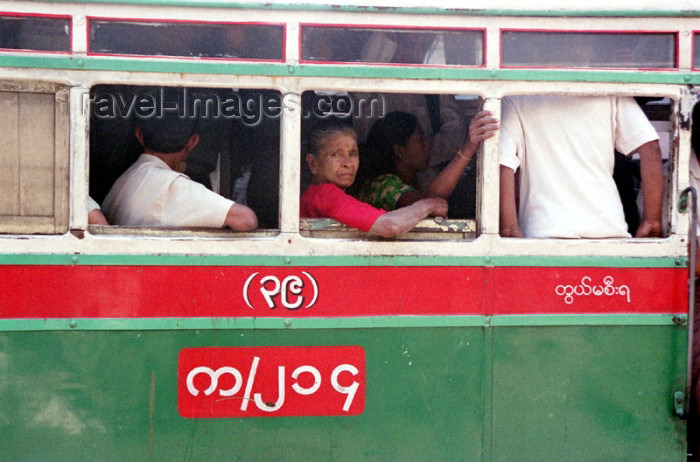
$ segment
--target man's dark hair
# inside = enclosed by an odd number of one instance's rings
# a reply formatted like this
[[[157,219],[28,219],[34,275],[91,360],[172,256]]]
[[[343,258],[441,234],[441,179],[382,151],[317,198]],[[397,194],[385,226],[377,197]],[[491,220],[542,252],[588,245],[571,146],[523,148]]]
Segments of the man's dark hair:
[[[155,99],[157,106],[168,108],[147,117],[136,115],[135,125],[142,130],[145,146],[153,151],[161,153],[173,153],[182,150],[186,145],[192,135],[196,133],[197,125],[197,118],[185,113],[187,92],[183,89],[169,88],[164,88],[147,92]],[[161,99],[165,104],[161,104]]]

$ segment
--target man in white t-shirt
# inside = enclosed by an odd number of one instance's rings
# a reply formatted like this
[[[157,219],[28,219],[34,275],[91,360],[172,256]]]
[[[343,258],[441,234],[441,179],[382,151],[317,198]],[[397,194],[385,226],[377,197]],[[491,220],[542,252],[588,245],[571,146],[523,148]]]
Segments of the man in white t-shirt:
[[[655,237],[661,235],[661,213],[663,190],[663,171],[658,135],[634,99],[614,96],[586,97],[539,95],[524,95],[503,98],[499,152],[501,168],[500,205],[500,234],[505,237],[602,238],[629,236],[618,191],[612,177],[615,149],[626,155],[636,152],[640,155],[643,199],[643,217],[635,237]],[[520,174],[517,207],[515,173],[518,169]]]
[[[196,132],[196,119],[180,117],[177,111],[165,111],[162,116],[138,119],[135,135],[145,151],[131,167],[118,178],[102,203],[102,209],[111,224],[123,226],[167,227],[227,227],[239,231],[255,230],[258,224],[256,214],[246,206],[238,204],[215,193],[181,173],[185,162],[190,152],[199,142],[199,136]]]

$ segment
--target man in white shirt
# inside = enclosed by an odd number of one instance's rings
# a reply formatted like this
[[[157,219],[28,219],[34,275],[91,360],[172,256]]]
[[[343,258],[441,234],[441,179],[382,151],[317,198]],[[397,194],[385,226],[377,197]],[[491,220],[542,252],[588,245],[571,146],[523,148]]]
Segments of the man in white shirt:
[[[196,119],[180,116],[177,111],[170,110],[161,115],[138,119],[135,135],[145,151],[134,164],[116,180],[102,204],[103,211],[111,224],[123,226],[168,227],[227,227],[239,231],[249,231],[257,228],[258,222],[255,213],[246,206],[238,204],[217,194],[183,174],[185,162],[190,152],[199,142],[199,136],[196,132]]]
[[[656,237],[661,235],[661,212],[663,193],[663,171],[658,135],[634,99],[613,96],[581,97],[550,95],[524,95],[503,98],[499,155],[501,167],[500,232],[503,237],[602,238],[629,236],[619,195],[612,177],[615,149],[627,156],[636,151],[639,155],[644,203],[642,220],[635,237]],[[520,169],[517,208],[515,172]]]

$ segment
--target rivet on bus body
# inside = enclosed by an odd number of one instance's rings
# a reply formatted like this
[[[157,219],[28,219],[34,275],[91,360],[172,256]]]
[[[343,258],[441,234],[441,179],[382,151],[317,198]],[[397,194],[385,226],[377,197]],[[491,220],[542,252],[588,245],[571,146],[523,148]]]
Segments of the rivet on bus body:
[[[290,65],[288,65],[288,73],[290,74],[294,74],[295,72],[294,66]]]
[[[685,325],[686,325],[688,319],[686,314],[679,314],[675,315],[672,319],[673,323],[680,326]]]
[[[689,74],[685,74],[683,77],[683,79],[685,82],[689,82],[691,80],[691,76]]]
[[[76,61],[76,65],[81,68],[84,67],[84,63],[85,64],[83,60],[81,59],[80,59]]]
[[[284,257],[283,261],[285,265],[286,263],[288,266],[291,262],[291,259],[288,257]]]
[[[490,256],[486,256],[484,259],[485,263],[489,263],[491,262],[491,258]]]
[[[75,320],[70,320],[69,324],[70,328],[76,328],[78,325],[77,321]]]
[[[80,258],[76,255],[73,255],[71,258],[71,262],[75,264],[76,263],[78,263],[79,259]]]
[[[683,266],[683,261],[680,259],[676,259],[675,261],[675,265],[679,267]]]
[[[288,328],[292,326],[292,321],[290,319],[286,319],[284,322],[284,327]]]

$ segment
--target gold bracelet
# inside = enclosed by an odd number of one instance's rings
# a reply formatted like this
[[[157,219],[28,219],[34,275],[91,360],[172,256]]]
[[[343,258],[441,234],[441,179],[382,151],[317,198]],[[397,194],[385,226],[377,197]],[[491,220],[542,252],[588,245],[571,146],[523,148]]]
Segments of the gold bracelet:
[[[457,155],[463,159],[465,160],[469,160],[469,158],[468,158],[462,154],[462,152],[460,148],[457,152]]]

